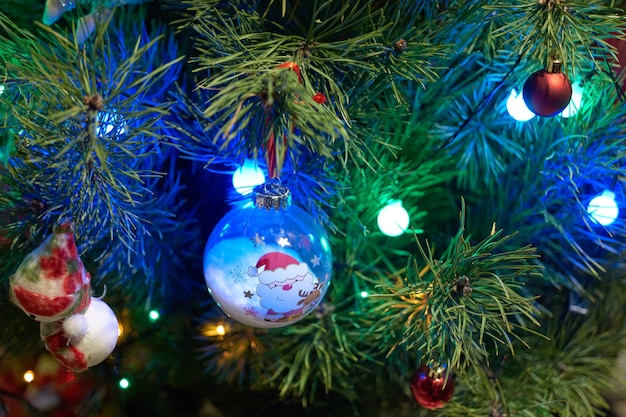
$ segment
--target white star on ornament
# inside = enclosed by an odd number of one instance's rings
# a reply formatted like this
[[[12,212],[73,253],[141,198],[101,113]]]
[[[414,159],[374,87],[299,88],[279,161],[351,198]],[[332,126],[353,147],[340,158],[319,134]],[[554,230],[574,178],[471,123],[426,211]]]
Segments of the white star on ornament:
[[[281,247],[290,246],[292,246],[291,245],[288,238],[284,237],[282,237],[277,240],[277,244],[281,246]]]
[[[313,266],[319,266],[321,262],[321,260],[316,254],[310,261]]]

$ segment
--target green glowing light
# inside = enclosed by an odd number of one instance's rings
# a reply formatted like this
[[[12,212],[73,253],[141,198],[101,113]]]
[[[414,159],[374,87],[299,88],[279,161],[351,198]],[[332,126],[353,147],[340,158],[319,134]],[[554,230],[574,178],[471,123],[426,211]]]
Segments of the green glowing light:
[[[127,378],[123,378],[121,379],[120,379],[118,384],[121,389],[125,389],[129,388],[130,384],[130,382]]]
[[[160,314],[158,310],[151,310],[149,313],[149,319],[154,322],[155,321],[156,321],[160,318]]]

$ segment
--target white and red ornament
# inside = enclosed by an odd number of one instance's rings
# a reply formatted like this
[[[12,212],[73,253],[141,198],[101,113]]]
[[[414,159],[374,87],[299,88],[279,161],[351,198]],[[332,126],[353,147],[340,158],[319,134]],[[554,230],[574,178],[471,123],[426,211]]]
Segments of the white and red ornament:
[[[40,333],[46,347],[54,358],[63,365],[73,371],[80,372],[103,361],[111,354],[117,342],[119,329],[115,315],[108,305],[98,298],[91,297],[90,277],[78,255],[71,223],[67,221],[54,229],[53,234],[26,257],[10,280],[11,300],[30,317],[40,322]]]
[[[561,72],[562,62],[557,59],[553,59],[547,69],[543,69],[535,72],[527,79],[523,87],[523,95],[524,101],[529,110],[539,116],[548,117],[552,117],[557,115],[563,111],[569,104],[572,96],[572,86],[570,81],[566,75]]]
[[[454,391],[454,379],[452,375],[448,374],[446,368],[441,366],[422,366],[413,374],[410,384],[411,391],[415,401],[423,407],[432,410],[443,408],[452,398]]]
[[[204,274],[211,296],[228,316],[243,324],[255,327],[266,328],[282,327],[297,322],[308,314],[320,303],[330,284],[332,264],[332,256],[326,232],[307,212],[291,204],[291,195],[287,188],[277,183],[268,183],[255,188],[255,205],[236,209],[230,212],[216,225],[207,242],[204,254]]]
[[[30,317],[40,322],[54,322],[77,312],[84,311],[88,306],[91,298],[90,277],[78,255],[70,223],[65,223],[54,229],[53,234],[46,239],[41,245],[29,254],[19,266],[14,275],[10,277],[10,292],[12,301]]]
[[[115,314],[105,302],[97,298],[92,298],[89,306],[84,313],[72,315],[64,320],[52,323],[41,323],[40,327],[41,337],[46,347],[53,357],[63,365],[75,372],[81,372],[104,361],[113,351],[117,343],[119,332],[119,326]]]

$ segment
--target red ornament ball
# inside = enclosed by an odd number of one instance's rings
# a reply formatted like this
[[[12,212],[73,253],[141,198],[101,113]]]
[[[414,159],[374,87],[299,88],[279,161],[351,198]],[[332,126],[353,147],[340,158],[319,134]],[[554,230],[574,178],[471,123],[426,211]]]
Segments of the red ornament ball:
[[[550,117],[557,115],[565,109],[569,103],[572,95],[572,85],[566,75],[561,72],[551,72],[544,70],[539,70],[532,74],[526,81],[523,87],[523,96],[526,106],[534,113],[539,116]]]
[[[432,368],[428,366],[422,366],[416,371],[411,380],[410,387],[415,401],[423,407],[432,410],[443,408],[449,402],[453,395],[454,391],[454,380],[452,375],[449,375],[446,382],[446,370],[442,367],[436,367]]]

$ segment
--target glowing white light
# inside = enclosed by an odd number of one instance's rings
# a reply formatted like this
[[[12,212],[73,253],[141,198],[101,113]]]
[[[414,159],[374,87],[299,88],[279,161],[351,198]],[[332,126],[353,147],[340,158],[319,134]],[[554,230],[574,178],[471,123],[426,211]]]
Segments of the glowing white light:
[[[0,85],[0,95],[2,95],[3,94],[5,90],[5,86],[1,84]]]
[[[604,226],[610,225],[618,217],[619,211],[618,207],[615,201],[615,195],[612,191],[605,190],[602,194],[595,197],[590,201],[586,211],[590,214],[592,220]]]
[[[238,193],[242,195],[246,195],[251,194],[255,186],[263,184],[265,181],[265,176],[262,170],[251,160],[245,160],[244,164],[234,172],[232,179],[233,186]]]
[[[510,94],[507,100],[506,105],[507,110],[510,116],[514,118],[515,120],[524,122],[532,119],[535,115],[532,111],[528,109],[524,100],[522,92],[517,93],[516,89],[512,89]]]
[[[568,105],[560,114],[561,117],[568,118],[573,116],[577,113],[581,106],[583,95],[583,86],[578,82],[572,83],[572,95],[570,101]]]
[[[125,125],[122,120],[121,116],[114,112],[99,112],[98,117],[99,125],[97,130],[99,135],[107,135],[117,129],[116,133],[122,136],[125,132]]]
[[[118,382],[120,388],[125,389],[129,388],[130,384],[130,382],[127,378],[123,378],[119,380],[119,384]]]
[[[378,226],[382,233],[388,236],[394,237],[403,234],[409,226],[409,216],[406,210],[402,206],[402,201],[393,201],[380,210],[377,219]]]
[[[25,372],[23,376],[25,382],[26,381],[28,383],[32,382],[34,380],[35,376],[34,372],[31,370],[29,370]]]
[[[362,291],[360,294],[362,298],[367,298],[369,295],[367,291]]]
[[[156,321],[160,318],[160,314],[158,310],[151,310],[149,313],[149,319],[154,322],[155,321]]]

